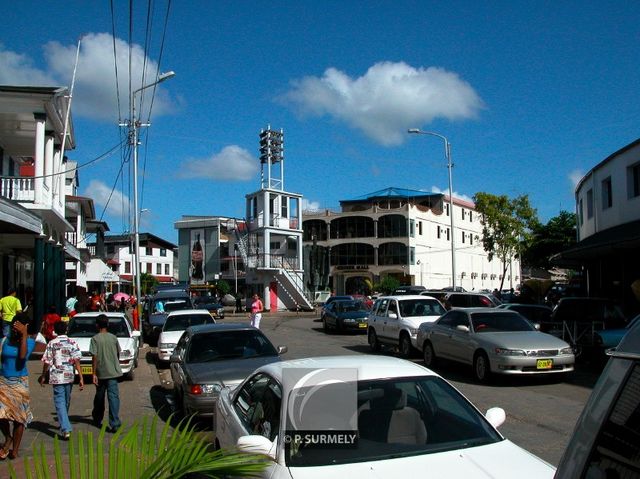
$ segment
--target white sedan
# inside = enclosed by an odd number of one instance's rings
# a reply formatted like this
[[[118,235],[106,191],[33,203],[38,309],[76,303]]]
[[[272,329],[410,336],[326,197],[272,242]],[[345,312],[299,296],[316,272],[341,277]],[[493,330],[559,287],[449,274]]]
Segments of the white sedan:
[[[206,324],[214,324],[215,321],[207,309],[187,309],[185,310],[180,310],[169,313],[163,326],[158,339],[158,360],[168,362],[173,352],[178,341],[188,327]]]
[[[555,474],[552,466],[504,438],[496,429],[505,420],[506,414],[502,408],[490,408],[484,416],[459,392],[439,375],[417,364],[397,358],[359,355],[311,358],[273,363],[259,368],[235,389],[223,388],[216,406],[216,421],[214,425],[217,446],[227,449],[236,447],[243,451],[267,455],[273,461],[261,478],[308,478],[347,477],[351,479],[407,476],[461,478],[477,477],[535,479],[551,478]]]
[[[140,332],[134,329],[124,314],[116,312],[87,312],[75,315],[70,319],[67,334],[77,342],[82,352],[81,365],[81,371],[83,375],[93,375],[92,362],[92,357],[89,351],[91,337],[98,333],[96,322],[98,315],[105,314],[109,320],[108,331],[116,336],[121,350],[119,360],[123,374],[132,380],[138,363]]]

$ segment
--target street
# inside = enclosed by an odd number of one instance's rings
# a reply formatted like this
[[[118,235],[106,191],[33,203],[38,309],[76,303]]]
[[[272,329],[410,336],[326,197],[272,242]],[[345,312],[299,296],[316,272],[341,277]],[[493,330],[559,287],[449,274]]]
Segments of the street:
[[[452,364],[443,364],[434,369],[453,384],[483,412],[491,406],[502,406],[507,412],[507,421],[500,429],[501,433],[514,442],[554,465],[557,465],[578,417],[597,379],[597,372],[577,370],[567,381],[555,377],[510,378],[485,386],[474,383],[470,369]],[[275,345],[286,345],[289,351],[282,358],[291,359],[308,356],[370,354],[365,334],[325,334],[316,314],[275,313],[266,314],[261,325],[262,329]],[[143,416],[158,412],[162,420],[166,420],[172,411],[171,382],[169,368],[156,368],[154,348],[145,347],[141,351],[140,362],[133,381],[120,382],[121,418],[124,424],[129,424]],[[42,367],[38,360],[31,360],[29,364],[31,397],[34,420],[25,432],[20,454],[32,456],[34,445],[44,444],[46,453],[53,452],[53,439],[57,432],[51,388],[38,386],[37,379]],[[76,385],[73,390],[70,418],[75,430],[99,432],[90,422],[94,387],[88,384],[83,392]],[[225,318],[224,322],[246,322],[248,315],[238,315]],[[5,477],[6,463],[0,465],[0,477]],[[396,354],[390,350],[381,354]],[[67,444],[62,443],[63,453]]]

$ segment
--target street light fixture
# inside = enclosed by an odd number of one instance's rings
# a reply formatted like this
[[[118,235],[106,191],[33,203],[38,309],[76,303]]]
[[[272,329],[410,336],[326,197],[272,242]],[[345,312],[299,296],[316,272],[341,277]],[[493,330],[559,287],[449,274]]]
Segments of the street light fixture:
[[[412,128],[408,130],[408,134],[417,134],[434,136],[443,140],[445,149],[445,157],[447,161],[448,172],[449,190],[450,223],[451,233],[451,252],[452,274],[452,282],[453,290],[456,291],[456,268],[455,245],[454,222],[453,199],[452,172],[453,164],[451,160],[451,145],[446,137],[440,134],[434,132],[421,130],[417,128]]]
[[[144,90],[175,76],[175,72],[171,71],[165,73],[159,74],[156,80],[133,91],[131,97],[132,118],[128,125],[132,130],[133,158],[134,182],[134,257],[135,265],[134,269],[135,277],[135,294],[137,302],[136,307],[140,316],[141,296],[141,266],[139,258],[140,253],[139,250],[139,230],[140,212],[138,202],[138,129],[141,127],[149,127],[150,123],[140,123],[136,118],[135,100],[136,94]]]

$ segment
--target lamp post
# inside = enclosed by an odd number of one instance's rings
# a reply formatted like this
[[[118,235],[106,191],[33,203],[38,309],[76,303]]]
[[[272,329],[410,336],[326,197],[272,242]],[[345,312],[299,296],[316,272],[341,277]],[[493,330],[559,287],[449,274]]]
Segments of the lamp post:
[[[135,277],[135,294],[137,302],[136,307],[140,316],[141,296],[141,270],[139,258],[140,253],[139,250],[139,229],[140,213],[138,203],[138,129],[143,126],[147,127],[151,125],[147,123],[143,124],[136,119],[135,100],[136,94],[144,90],[175,76],[175,72],[169,71],[158,76],[157,80],[133,91],[131,96],[132,114],[132,118],[128,125],[132,130],[133,158],[134,182],[134,257],[135,265],[134,269]]]
[[[451,146],[448,140],[445,136],[434,132],[421,130],[416,128],[408,129],[408,133],[434,136],[443,140],[445,149],[445,157],[447,161],[448,172],[449,190],[450,223],[451,233],[451,253],[452,275],[452,282],[453,290],[456,291],[456,266],[455,245],[453,199],[452,176],[452,172],[453,164],[451,160]]]

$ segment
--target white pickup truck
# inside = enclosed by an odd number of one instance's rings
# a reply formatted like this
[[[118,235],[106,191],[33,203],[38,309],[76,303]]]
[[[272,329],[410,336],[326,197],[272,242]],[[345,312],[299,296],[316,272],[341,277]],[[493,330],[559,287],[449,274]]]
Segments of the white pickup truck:
[[[368,321],[368,342],[372,350],[376,352],[380,350],[382,344],[398,348],[403,357],[411,357],[417,350],[416,338],[419,326],[424,322],[433,322],[447,311],[437,299],[428,296],[418,295],[398,295],[396,296],[384,296],[377,299],[372,308]]]

